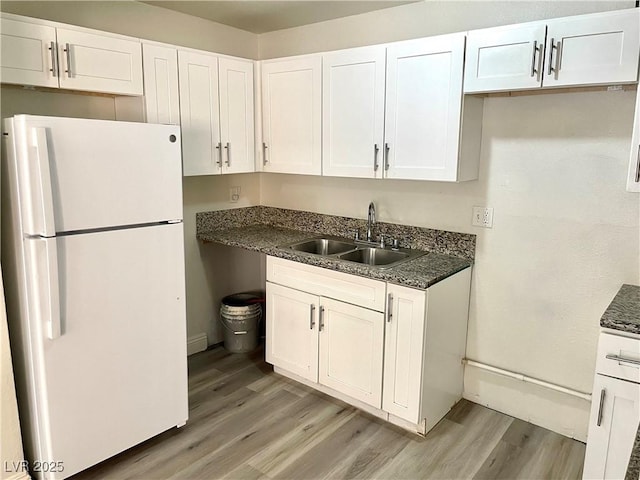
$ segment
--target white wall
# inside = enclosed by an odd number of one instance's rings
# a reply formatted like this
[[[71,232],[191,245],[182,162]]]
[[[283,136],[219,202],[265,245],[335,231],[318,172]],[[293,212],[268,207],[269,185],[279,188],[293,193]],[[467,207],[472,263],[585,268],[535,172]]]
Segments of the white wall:
[[[591,392],[600,316],[622,283],[639,283],[640,196],[625,192],[635,91],[611,92],[603,91],[485,98],[480,180],[459,184],[427,182],[362,180],[261,174],[261,204],[364,218],[368,201],[375,200],[380,220],[477,234],[477,254],[473,278],[467,353],[469,358],[586,392]],[[485,26],[633,6],[633,2],[424,2],[260,36],[261,58],[267,58],[384,42]],[[464,394],[471,399],[576,438],[586,438],[589,402],[467,368]],[[471,209],[474,204],[494,207],[494,227],[488,230],[471,227]]]

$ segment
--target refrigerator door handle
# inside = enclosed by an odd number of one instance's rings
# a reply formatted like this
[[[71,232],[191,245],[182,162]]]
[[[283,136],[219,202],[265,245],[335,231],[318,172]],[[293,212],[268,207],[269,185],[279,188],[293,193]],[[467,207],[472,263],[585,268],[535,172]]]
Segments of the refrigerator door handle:
[[[46,128],[40,127],[34,127],[32,130],[32,145],[35,149],[36,153],[35,158],[35,178],[38,178],[38,186],[33,199],[33,207],[34,225],[35,229],[34,233],[47,237],[55,235],[55,225],[53,207],[53,199],[50,168],[50,160],[47,143],[47,137]]]
[[[31,257],[33,264],[31,279],[34,278],[38,310],[41,324],[45,325],[45,331],[47,338],[54,340],[62,336],[58,273],[57,244],[57,238],[34,238],[27,241],[31,246]]]

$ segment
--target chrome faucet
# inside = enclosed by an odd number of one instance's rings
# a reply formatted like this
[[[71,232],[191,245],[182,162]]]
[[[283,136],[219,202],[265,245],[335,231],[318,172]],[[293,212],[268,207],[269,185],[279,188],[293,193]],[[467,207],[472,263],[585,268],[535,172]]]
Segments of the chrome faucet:
[[[373,202],[370,202],[368,209],[367,229],[366,234],[366,241],[370,242],[373,241],[373,227],[376,223],[375,212],[375,206]]]

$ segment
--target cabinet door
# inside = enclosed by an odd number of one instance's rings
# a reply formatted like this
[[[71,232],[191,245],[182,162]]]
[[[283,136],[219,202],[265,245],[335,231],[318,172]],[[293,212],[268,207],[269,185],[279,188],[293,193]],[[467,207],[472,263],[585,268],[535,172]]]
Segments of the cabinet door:
[[[267,308],[266,323],[266,361],[274,365],[314,382],[318,382],[318,297],[296,290],[267,282],[266,287],[266,304]]]
[[[221,174],[222,154],[220,141],[219,120],[218,79],[218,60],[216,56],[203,54],[187,51],[178,51],[180,112],[182,129],[183,163],[183,174],[187,176]]]
[[[469,32],[467,39],[464,84],[464,93],[526,89],[540,87],[542,83],[542,73],[546,27],[544,23],[534,25],[487,29]]]
[[[621,11],[590,15],[573,19],[569,18],[548,22],[548,27],[546,51],[547,61],[543,83],[543,87],[555,87],[560,86],[635,82],[638,78],[638,50],[640,46],[640,25],[638,8]]]
[[[381,176],[381,150],[383,146],[385,77],[385,54],[386,50],[384,46],[375,46],[330,53],[323,55],[323,136],[322,163],[323,175],[373,178]]]
[[[272,172],[321,175],[321,69],[322,61],[320,56],[312,56],[285,60],[267,61],[262,64],[263,137],[265,154],[264,171]]]
[[[394,415],[414,423],[419,423],[420,408],[422,385],[422,371],[424,346],[426,294],[424,291],[393,285],[388,285],[387,320],[385,326],[385,354],[382,409]]]
[[[254,102],[253,61],[227,58],[219,58],[220,119],[220,129],[223,152],[223,160],[222,173],[228,173],[254,172],[255,166]]]
[[[146,122],[151,123],[180,125],[179,109],[178,70],[177,49],[149,44],[143,44],[143,63]]]
[[[385,121],[385,177],[390,178],[456,181],[461,119],[463,63],[465,38],[463,34],[454,34],[401,43],[387,48],[387,87]]]
[[[33,24],[2,18],[0,22],[1,48],[0,61],[1,71],[0,76],[2,83],[6,83],[50,87],[58,87],[58,72],[56,60],[56,37],[55,28],[47,26]]]
[[[587,479],[620,479],[624,478],[640,419],[640,384],[624,381],[597,374],[594,382],[592,403],[583,477]]]
[[[142,55],[140,41],[57,28],[58,53],[60,69],[60,87],[68,89],[101,92],[126,95],[143,95]]]
[[[319,383],[327,386],[377,408],[381,408],[384,325],[384,317],[383,313],[321,297],[319,325],[320,337]]]
[[[627,184],[627,191],[634,192],[640,192],[640,94],[637,94],[636,98],[636,102],[634,122],[631,144],[630,162],[629,164]]]

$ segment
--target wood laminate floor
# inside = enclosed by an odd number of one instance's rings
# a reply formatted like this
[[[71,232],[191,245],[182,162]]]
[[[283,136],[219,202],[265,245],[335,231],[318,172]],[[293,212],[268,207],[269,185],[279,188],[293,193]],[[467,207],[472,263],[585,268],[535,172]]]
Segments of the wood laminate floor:
[[[581,479],[585,447],[582,443],[462,399],[424,439],[361,412],[348,405],[273,373],[271,367],[264,362],[262,349],[249,355],[230,354],[220,347],[189,357],[189,383],[190,417],[187,425],[179,429],[175,428],[75,476],[72,480],[181,479],[374,479]]]

